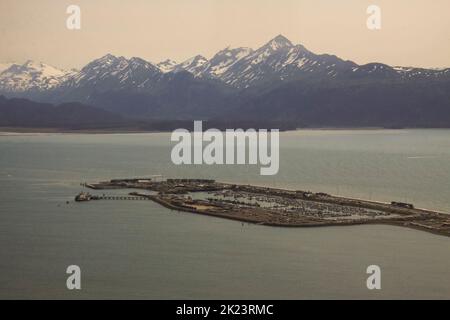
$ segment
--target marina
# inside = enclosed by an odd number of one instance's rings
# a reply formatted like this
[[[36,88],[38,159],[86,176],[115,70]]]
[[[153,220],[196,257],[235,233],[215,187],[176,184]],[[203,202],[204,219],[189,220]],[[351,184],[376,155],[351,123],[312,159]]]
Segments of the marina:
[[[178,179],[126,178],[82,185],[93,190],[124,189],[139,189],[147,192],[133,192],[122,196],[98,195],[82,192],[75,197],[76,202],[95,200],[151,200],[169,209],[224,218],[263,225],[285,227],[311,227],[368,224],[387,224],[413,228],[446,236],[450,236],[450,215],[434,211],[414,208],[414,204],[394,201],[387,203],[378,202],[334,196],[323,192],[314,193],[309,191],[280,189],[249,185],[232,184],[220,182],[210,179]]]

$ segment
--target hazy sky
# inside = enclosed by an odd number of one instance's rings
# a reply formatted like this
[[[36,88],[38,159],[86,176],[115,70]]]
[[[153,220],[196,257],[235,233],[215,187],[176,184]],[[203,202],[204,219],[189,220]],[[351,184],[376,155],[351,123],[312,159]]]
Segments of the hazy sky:
[[[28,59],[40,61],[64,68],[80,67],[93,59],[108,53],[129,57],[136,56],[155,62],[170,58],[180,61],[200,53],[209,59],[217,51],[229,46],[246,46],[255,48],[263,44],[278,34],[283,34],[293,42],[302,44],[313,52],[335,54],[342,58],[352,60],[358,63],[381,62],[394,65],[430,67],[450,67],[450,0],[125,0],[0,0],[0,62],[22,62]],[[66,28],[66,9],[71,3],[81,6],[82,28],[78,31],[71,31]],[[378,31],[369,31],[366,26],[367,15],[366,10],[369,4],[380,5],[382,12],[382,29]]]

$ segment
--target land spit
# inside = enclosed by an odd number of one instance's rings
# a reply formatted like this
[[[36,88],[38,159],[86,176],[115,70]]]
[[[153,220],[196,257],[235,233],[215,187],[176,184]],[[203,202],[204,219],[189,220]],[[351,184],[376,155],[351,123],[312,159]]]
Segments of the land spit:
[[[150,178],[141,178],[137,179],[115,179],[108,181],[83,185],[94,190],[116,189],[140,189],[148,192],[130,192],[131,199],[149,199],[169,209],[219,217],[270,226],[291,227],[309,227],[355,225],[360,224],[385,224],[408,227],[446,236],[450,236],[450,215],[434,211],[414,208],[412,204],[399,202],[383,203],[335,196],[324,193],[315,193],[308,191],[281,189],[247,185],[224,183],[206,179],[167,179],[160,182]],[[82,193],[75,197],[77,201],[125,199],[126,197],[95,196],[88,193]]]

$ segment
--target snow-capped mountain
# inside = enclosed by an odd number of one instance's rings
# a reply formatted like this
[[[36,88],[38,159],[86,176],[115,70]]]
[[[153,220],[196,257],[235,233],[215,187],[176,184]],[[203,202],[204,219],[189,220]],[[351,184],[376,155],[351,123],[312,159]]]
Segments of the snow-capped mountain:
[[[196,76],[209,77],[219,79],[227,84],[240,89],[281,81],[316,78],[329,79],[342,75],[351,73],[358,65],[350,61],[345,61],[335,56],[329,55],[318,55],[311,52],[301,45],[295,45],[284,36],[279,35],[256,50],[245,48],[232,49],[228,48],[217,53],[204,67]]]
[[[166,73],[173,71],[173,69],[179,64],[175,61],[170,59],[166,59],[166,60],[160,62],[156,65],[160,70],[161,72]]]
[[[108,54],[91,62],[74,75],[63,84],[64,87],[74,87],[89,86],[101,90],[114,90],[128,88],[134,88],[147,87],[152,85],[152,78],[161,73],[158,67],[140,58],[135,57],[128,59]]]
[[[239,90],[247,88],[299,80],[337,80],[341,81],[378,80],[387,80],[450,79],[450,69],[437,70],[417,68],[393,67],[380,63],[373,63],[359,65],[351,61],[345,61],[333,55],[313,53],[300,44],[295,45],[283,35],[279,35],[256,50],[249,48],[227,48],[218,52],[209,60],[199,54],[179,64],[169,59],[156,64],[137,58],[128,59],[108,54],[89,63],[81,71],[64,71],[45,64],[28,61],[22,65],[18,64],[0,64],[0,92],[6,93],[11,92],[43,91],[56,90],[64,95],[71,91],[78,91],[82,88],[86,88],[85,96],[90,92],[103,92],[113,90],[136,90],[140,91],[154,88],[167,74],[187,71],[196,78],[218,80],[229,86]]]
[[[246,57],[254,51],[250,48],[236,48],[232,49],[228,47],[225,49],[218,52],[208,63],[204,65],[204,69],[202,75],[206,76],[220,79],[226,83],[229,83],[228,78],[229,73],[227,73],[236,63]]]
[[[218,59],[218,64],[210,66],[208,74],[210,76],[216,77],[228,84],[238,88],[244,88],[270,81],[277,80],[284,80],[294,71],[306,68],[309,61],[308,57],[311,53],[301,45],[295,46],[284,36],[279,35],[261,47],[254,51],[246,48],[241,48],[232,50],[228,49],[224,55],[234,57],[234,59],[230,59],[228,64]],[[219,53],[216,57],[222,55]],[[221,67],[225,64],[225,68]]]
[[[23,64],[13,64],[1,72],[0,77],[0,90],[6,92],[22,92],[31,90],[36,91],[40,91],[49,90],[59,86],[71,76],[74,71],[65,71],[43,63],[30,61],[28,61]]]
[[[129,59],[108,54],[89,63],[79,71],[63,71],[42,63],[28,62],[24,64],[0,65],[0,94],[58,103],[75,101],[116,113],[126,118],[178,120],[197,119],[292,122],[294,126],[323,126],[450,127],[450,69],[431,69],[404,67],[394,67],[380,63],[372,63],[361,65],[326,54],[316,54],[299,44],[294,44],[280,34],[256,50],[248,48],[226,48],[218,52],[209,60],[199,55],[178,64],[170,59],[156,64],[137,58]]]
[[[134,57],[130,59],[123,57],[117,57],[111,54],[108,54],[89,63],[78,72],[73,74],[56,89],[66,99],[72,99],[83,102],[87,101],[92,93],[98,93],[110,91],[125,90],[140,90],[150,88],[156,84],[160,78],[162,74],[159,68],[151,63],[139,58]]]
[[[279,35],[256,50],[249,48],[227,48],[218,52],[215,56],[208,61],[204,58],[200,56],[195,57],[183,63],[176,66],[173,70],[177,71],[182,70],[189,71],[197,77],[211,78],[220,80],[227,84],[240,89],[246,88],[275,81],[284,81],[297,79],[303,77],[319,76],[329,78],[335,77],[340,72],[345,72],[358,65],[352,62],[342,60],[334,56],[326,55],[317,55],[311,52],[301,45],[294,45],[285,36]]]
[[[248,48],[227,48],[219,52],[208,61],[200,56],[191,59],[175,67],[174,70],[187,70],[197,77],[212,78],[220,80],[227,84],[239,89],[243,89],[260,85],[304,79],[316,79],[325,80],[334,79],[343,80],[350,79],[355,80],[366,78],[374,80],[378,79],[396,79],[401,80],[431,78],[450,77],[450,69],[439,70],[431,69],[393,67],[380,63],[371,63],[364,65],[358,65],[351,61],[346,61],[333,55],[313,53],[300,44],[295,45],[288,39],[282,35],[278,35],[261,47],[255,50]],[[196,64],[195,60],[201,62]]]
[[[203,74],[205,64],[209,61],[204,57],[200,55],[196,56],[191,58],[175,66],[172,71],[175,72],[183,71],[187,71],[191,73],[195,76],[197,77]]]

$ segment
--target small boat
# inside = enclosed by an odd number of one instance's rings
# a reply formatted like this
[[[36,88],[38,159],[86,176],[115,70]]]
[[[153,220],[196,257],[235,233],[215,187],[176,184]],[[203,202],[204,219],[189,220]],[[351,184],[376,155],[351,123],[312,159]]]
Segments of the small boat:
[[[88,193],[84,192],[79,193],[76,197],[75,195],[75,201],[79,202],[88,201],[92,200],[92,196]]]

